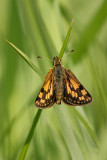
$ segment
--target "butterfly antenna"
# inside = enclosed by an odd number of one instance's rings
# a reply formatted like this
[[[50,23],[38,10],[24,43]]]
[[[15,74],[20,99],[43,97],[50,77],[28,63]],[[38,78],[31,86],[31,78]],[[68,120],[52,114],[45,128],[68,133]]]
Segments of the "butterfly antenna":
[[[39,56],[37,56],[37,59],[41,59],[42,58],[49,61],[54,61],[52,59]]]
[[[75,50],[73,50],[69,51],[69,52],[64,54],[63,57],[67,55],[73,53],[71,52],[75,52]]]

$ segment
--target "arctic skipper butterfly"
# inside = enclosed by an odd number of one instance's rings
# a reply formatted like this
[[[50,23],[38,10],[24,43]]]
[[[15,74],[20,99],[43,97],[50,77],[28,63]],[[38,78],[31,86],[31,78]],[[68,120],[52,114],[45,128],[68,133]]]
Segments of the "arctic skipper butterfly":
[[[42,87],[35,101],[35,104],[38,108],[43,109],[50,107],[55,103],[57,104],[61,104],[61,100],[62,101],[66,104],[73,106],[82,106],[87,104],[91,102],[92,100],[92,98],[90,94],[89,93],[79,81],[73,73],[68,69],[63,67],[61,61],[62,60],[57,57],[54,57],[53,59],[53,63],[54,67],[51,69],[49,69]]]

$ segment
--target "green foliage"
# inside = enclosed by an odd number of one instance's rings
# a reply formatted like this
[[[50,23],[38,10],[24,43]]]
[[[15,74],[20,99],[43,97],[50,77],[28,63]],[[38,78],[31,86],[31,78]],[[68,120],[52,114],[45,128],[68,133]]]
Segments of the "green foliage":
[[[107,40],[107,21],[106,23],[107,15],[107,1],[87,1],[83,0],[71,1],[67,0],[65,1],[49,0],[45,1],[21,0],[12,1],[6,0],[8,1],[0,1],[0,19],[1,17],[0,27],[0,95],[0,159],[9,159],[14,160],[19,158],[22,159],[37,159],[39,160],[43,159],[52,160],[56,159],[79,160],[102,160],[100,159],[106,160],[107,158],[106,150],[107,146],[107,101],[106,97],[107,93],[107,76],[106,72],[107,64],[106,60],[107,58],[106,44]],[[42,113],[34,106],[34,102],[43,82],[45,76],[50,67],[52,67],[52,62],[41,59],[37,60],[36,56],[46,57],[51,60],[54,56],[62,57],[64,50],[69,51],[73,49],[79,54],[74,54],[63,57],[63,62],[64,66],[72,70],[78,78],[91,94],[93,98],[93,102],[87,106],[81,107],[70,107],[63,104],[60,106],[55,105],[51,108],[43,110]],[[70,32],[67,32],[73,16],[76,22],[73,25],[71,37],[65,36],[71,32],[72,24],[71,25]],[[9,40],[8,42],[11,46],[10,48],[4,40],[5,38]],[[15,52],[12,48],[16,50],[19,55],[15,54]],[[23,59],[27,62],[26,64]]]

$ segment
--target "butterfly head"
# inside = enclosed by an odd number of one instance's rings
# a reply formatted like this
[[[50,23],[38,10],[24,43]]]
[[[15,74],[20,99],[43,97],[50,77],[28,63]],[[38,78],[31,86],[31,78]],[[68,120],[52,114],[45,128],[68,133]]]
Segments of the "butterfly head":
[[[61,58],[60,60],[57,56],[53,58],[53,65],[55,66],[59,64],[61,64]]]

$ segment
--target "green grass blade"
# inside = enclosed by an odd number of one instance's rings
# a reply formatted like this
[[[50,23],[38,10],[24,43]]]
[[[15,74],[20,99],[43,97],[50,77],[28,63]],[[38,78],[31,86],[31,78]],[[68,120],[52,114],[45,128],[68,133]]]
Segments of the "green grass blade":
[[[69,28],[66,36],[63,44],[60,52],[59,56],[58,56],[60,60],[62,58],[67,44],[68,40],[69,39],[72,28],[74,21],[74,19],[73,19]]]
[[[4,40],[19,54],[27,63],[27,65],[28,63],[30,67],[42,78],[43,78],[43,73],[41,73],[39,68],[36,66],[34,64],[26,54],[24,53],[13,44],[6,39]]]
[[[19,155],[19,160],[24,160],[25,157],[30,143],[35,129],[37,124],[42,111],[43,110],[38,109],[37,113],[35,117],[32,125],[26,140],[21,152],[20,157]]]

